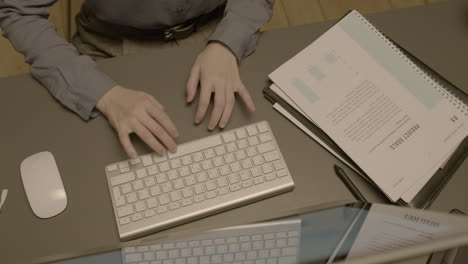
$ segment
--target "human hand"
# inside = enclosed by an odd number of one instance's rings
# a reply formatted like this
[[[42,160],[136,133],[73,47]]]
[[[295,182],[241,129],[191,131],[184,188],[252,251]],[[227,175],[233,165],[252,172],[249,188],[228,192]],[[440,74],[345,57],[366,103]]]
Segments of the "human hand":
[[[192,102],[196,94],[198,85],[200,82],[200,96],[195,117],[195,123],[199,123],[204,117],[210,102],[211,94],[214,93],[214,106],[208,126],[208,129],[212,130],[219,124],[220,129],[225,127],[231,115],[235,101],[235,93],[239,94],[250,111],[254,111],[255,107],[252,99],[247,89],[240,79],[236,57],[224,44],[217,42],[210,42],[207,46],[198,56],[192,68],[187,84],[187,93],[186,102]]]
[[[178,131],[176,127],[164,110],[163,106],[152,96],[144,92],[131,90],[120,86],[115,86],[100,99],[96,106],[98,110],[104,114],[117,132],[120,141],[129,158],[137,158],[137,153],[130,140],[129,134],[134,133],[138,135],[144,142],[156,152],[162,155],[168,149],[172,152],[176,152],[176,145],[174,138],[178,136]]]

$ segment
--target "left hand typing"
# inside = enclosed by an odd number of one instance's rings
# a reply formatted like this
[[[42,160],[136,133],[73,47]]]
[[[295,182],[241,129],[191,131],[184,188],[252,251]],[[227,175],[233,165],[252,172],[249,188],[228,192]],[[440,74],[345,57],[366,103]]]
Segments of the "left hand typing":
[[[200,96],[195,117],[195,123],[199,124],[206,114],[210,102],[211,94],[214,93],[214,105],[208,125],[208,129],[213,130],[218,124],[221,129],[225,127],[231,115],[235,101],[235,93],[238,93],[250,111],[255,111],[255,106],[249,92],[240,79],[236,57],[224,44],[217,42],[210,42],[207,46],[198,56],[192,68],[187,84],[187,102],[192,102],[196,94],[199,83],[200,85]]]

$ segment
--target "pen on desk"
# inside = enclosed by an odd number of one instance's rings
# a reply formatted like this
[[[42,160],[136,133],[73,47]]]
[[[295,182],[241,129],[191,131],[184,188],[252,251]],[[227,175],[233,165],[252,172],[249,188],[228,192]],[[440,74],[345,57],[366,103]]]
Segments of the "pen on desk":
[[[8,195],[8,191],[9,190],[6,189],[2,190],[1,194],[0,203],[0,211],[1,213],[1,208],[2,208],[5,201],[6,201],[7,193]]]
[[[336,174],[342,181],[353,195],[358,201],[367,202],[369,202],[367,200],[358,189],[347,175],[343,169],[337,165],[334,165],[334,169]]]

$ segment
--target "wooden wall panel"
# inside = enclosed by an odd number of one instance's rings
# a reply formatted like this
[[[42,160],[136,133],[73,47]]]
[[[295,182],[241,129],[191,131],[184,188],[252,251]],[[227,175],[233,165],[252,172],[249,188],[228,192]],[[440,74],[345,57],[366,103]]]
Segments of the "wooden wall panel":
[[[318,0],[283,0],[283,4],[286,14],[290,26],[294,26],[322,21],[326,18],[322,12],[322,9]]]
[[[270,21],[262,27],[262,31],[270,30],[272,29],[285,28],[289,26],[289,24],[283,5],[283,1],[285,0],[276,0],[275,5],[273,11],[273,15]]]

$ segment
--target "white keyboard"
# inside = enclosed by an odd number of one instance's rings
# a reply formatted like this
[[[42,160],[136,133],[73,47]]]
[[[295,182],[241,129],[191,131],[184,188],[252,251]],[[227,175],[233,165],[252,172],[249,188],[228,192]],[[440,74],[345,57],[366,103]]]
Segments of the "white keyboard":
[[[126,240],[171,227],[225,210],[294,189],[294,184],[267,121],[263,121],[251,125],[210,136],[184,144],[178,145],[177,153],[169,153],[164,156],[153,154],[143,155],[136,159],[112,164],[105,167],[116,220],[121,240]]]
[[[301,222],[299,218],[292,220],[284,220],[259,224],[248,225],[216,230],[203,234],[179,240],[149,245],[122,248],[122,253],[123,263],[128,264],[207,264],[214,263],[251,264],[294,264],[298,263],[298,259],[300,246],[300,234]]]

